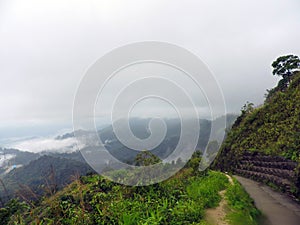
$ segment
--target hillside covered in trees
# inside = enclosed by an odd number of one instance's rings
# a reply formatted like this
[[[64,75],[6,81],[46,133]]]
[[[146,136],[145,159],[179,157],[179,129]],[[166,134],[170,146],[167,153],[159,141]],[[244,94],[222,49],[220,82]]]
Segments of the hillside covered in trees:
[[[252,103],[245,104],[240,115],[235,122],[226,139],[222,146],[214,166],[224,171],[231,171],[264,182],[282,190],[286,191],[299,198],[299,173],[300,149],[300,73],[294,70],[299,68],[299,57],[293,65],[294,58],[290,56],[289,57],[280,57],[272,65],[274,69],[272,74],[283,76],[276,87],[268,91],[265,102],[262,106],[255,108]],[[282,63],[292,59],[286,64]]]
[[[19,168],[15,168],[0,179],[1,183],[0,192],[0,204],[2,205],[6,202],[15,197],[20,197],[29,200],[38,200],[42,195],[54,193],[73,181],[75,176],[84,175],[88,173],[94,173],[93,169],[88,164],[66,157],[74,157],[78,155],[81,156],[79,152],[77,152],[70,154],[65,154],[66,156],[63,154],[53,154],[53,156],[45,155],[37,159],[32,161],[28,164]]]

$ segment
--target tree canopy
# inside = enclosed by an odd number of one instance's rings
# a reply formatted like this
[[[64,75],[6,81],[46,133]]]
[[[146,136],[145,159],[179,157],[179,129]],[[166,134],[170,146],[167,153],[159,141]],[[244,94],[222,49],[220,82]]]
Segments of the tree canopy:
[[[273,75],[281,76],[282,78],[278,83],[278,84],[275,88],[268,90],[267,91],[266,98],[267,102],[273,95],[279,91],[285,91],[296,73],[296,72],[300,71],[300,60],[298,56],[292,55],[284,55],[286,56],[281,56],[279,57],[272,63],[273,71],[272,70]]]
[[[161,162],[161,159],[149,151],[145,150],[144,150],[137,154],[137,155],[135,159],[137,165],[140,166],[148,166],[156,164]]]
[[[273,70],[272,72],[274,76],[275,75],[281,76],[285,79],[289,79],[293,74],[293,73],[299,69],[300,69],[300,60],[298,56],[292,55],[284,55],[286,56],[282,56],[278,57],[272,64]]]

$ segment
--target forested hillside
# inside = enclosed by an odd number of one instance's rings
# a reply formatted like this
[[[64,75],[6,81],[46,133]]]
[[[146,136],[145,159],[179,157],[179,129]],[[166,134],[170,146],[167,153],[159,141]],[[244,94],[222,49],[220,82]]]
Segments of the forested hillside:
[[[53,193],[62,188],[73,181],[75,176],[85,175],[89,172],[93,172],[92,168],[86,163],[67,158],[48,156],[45,155],[36,160],[31,161],[28,165],[12,170],[1,179],[0,196],[0,201],[2,204],[12,198],[18,196],[25,199],[30,200],[35,200],[40,199],[41,195]]]
[[[219,169],[229,171],[242,172],[246,175],[273,185],[279,186],[280,189],[286,189],[299,197],[299,189],[300,135],[300,73],[296,73],[288,78],[288,82],[283,78],[274,89],[270,90],[265,102],[263,106],[256,108],[251,103],[247,103],[243,108],[240,116],[236,121],[223,144],[214,166]]]

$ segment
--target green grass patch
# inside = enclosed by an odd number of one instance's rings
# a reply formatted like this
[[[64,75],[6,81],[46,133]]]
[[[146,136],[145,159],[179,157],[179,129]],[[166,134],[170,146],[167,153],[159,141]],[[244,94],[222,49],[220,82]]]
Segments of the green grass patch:
[[[204,214],[206,208],[217,206],[221,198],[217,192],[224,189],[228,186],[228,179],[224,174],[217,172],[210,171],[202,174],[195,174],[192,169],[186,168],[181,171],[171,178],[161,183],[143,187],[130,187],[114,183],[106,180],[100,176],[96,175],[83,177],[70,185],[62,191],[58,193],[50,198],[46,198],[38,205],[25,209],[21,212],[12,216],[8,224],[15,224],[17,219],[18,224],[83,224],[87,225],[92,224],[124,224],[128,225],[141,224],[199,224],[205,225]]]
[[[225,195],[229,206],[232,212],[228,213],[227,218],[232,225],[257,225],[261,215],[260,211],[256,208],[253,201],[248,194],[235,178],[233,178],[234,184],[234,185],[229,186],[227,190]]]

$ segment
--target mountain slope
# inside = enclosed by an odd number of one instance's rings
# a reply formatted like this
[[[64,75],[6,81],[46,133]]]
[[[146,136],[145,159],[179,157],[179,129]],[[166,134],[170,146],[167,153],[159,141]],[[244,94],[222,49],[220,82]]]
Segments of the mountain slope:
[[[2,181],[5,186],[6,190],[1,190],[5,187],[0,187],[0,194],[13,196],[17,194],[27,195],[21,197],[26,197],[30,199],[34,197],[34,193],[38,195],[46,192],[46,189],[53,189],[53,191],[60,189],[72,181],[72,176],[79,175],[84,175],[88,173],[93,171],[90,166],[85,163],[77,161],[71,159],[48,156],[45,155],[36,160],[35,160],[24,166],[13,170],[3,177]]]
[[[216,207],[222,198],[219,194],[222,190],[228,190],[228,205],[227,209],[229,217],[224,219],[237,218],[238,215],[243,215],[242,220],[239,219],[240,224],[257,225],[257,220],[259,216],[259,212],[254,206],[253,202],[250,198],[236,182],[230,184],[226,175],[222,173],[210,171],[204,174],[195,173],[191,168],[185,168],[171,178],[161,183],[143,187],[133,187],[117,184],[109,181],[98,175],[82,177],[71,184],[59,192],[49,198],[45,198],[39,203],[33,207],[24,203],[19,203],[15,201],[10,202],[5,208],[0,209],[0,220],[4,221],[3,224],[104,224],[195,224],[208,225],[204,216],[206,208]],[[234,198],[229,194],[234,191]]]
[[[40,157],[40,155],[39,154],[25,151],[21,151],[17,149],[5,148],[0,148],[0,177],[4,171],[8,170],[15,165],[26,165],[30,163],[31,161],[36,159]]]
[[[272,93],[272,97],[268,98],[264,105],[258,108],[253,108],[250,103],[243,108],[241,116],[236,121],[231,130],[228,134],[215,163],[215,167],[222,170],[233,171],[237,169],[242,169],[258,173],[262,173],[262,180],[271,181],[264,174],[275,176],[271,178],[276,180],[280,173],[294,173],[291,177],[290,181],[299,192],[299,171],[300,149],[300,73],[294,75],[292,81],[285,90]],[[280,178],[287,178],[286,174]],[[254,177],[259,175],[251,174]]]

